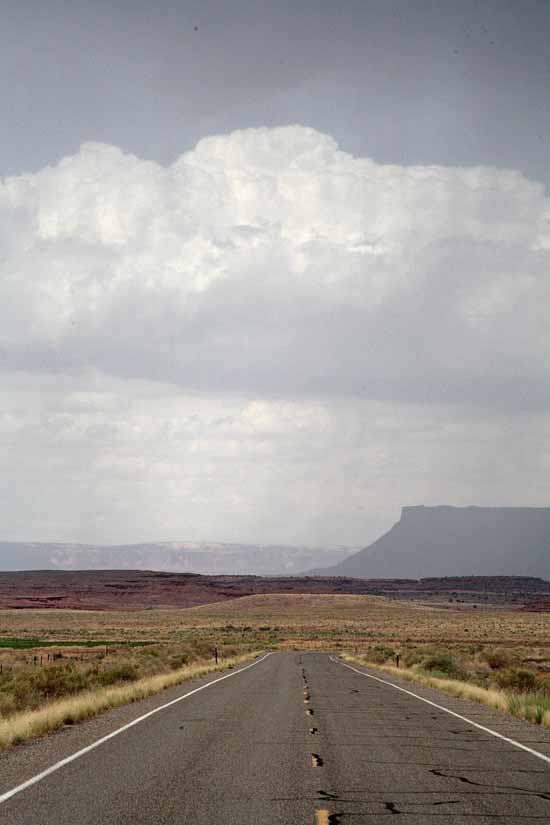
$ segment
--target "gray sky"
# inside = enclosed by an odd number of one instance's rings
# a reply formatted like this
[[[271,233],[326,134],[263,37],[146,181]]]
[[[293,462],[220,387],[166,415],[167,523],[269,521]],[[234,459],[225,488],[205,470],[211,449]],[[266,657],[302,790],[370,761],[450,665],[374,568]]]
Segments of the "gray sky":
[[[0,412],[0,506],[4,538],[117,542],[153,539],[366,543],[394,521],[402,504],[548,504],[550,369],[550,216],[548,151],[550,140],[550,5],[545,2],[421,2],[287,3],[27,2],[2,3],[0,169],[0,371],[3,396]]]
[[[383,163],[485,164],[512,167],[548,184],[550,127],[550,5],[545,0],[517,2],[503,0],[450,2],[443,0],[328,2],[269,2],[237,0],[230,4],[208,0],[147,3],[142,0],[95,1],[27,0],[23,3],[3,2],[0,86],[4,112],[0,149],[2,175],[33,171],[76,151],[82,142],[93,140],[114,144],[141,157],[169,163],[205,135],[247,127],[302,123],[332,135],[344,150],[367,155]]]

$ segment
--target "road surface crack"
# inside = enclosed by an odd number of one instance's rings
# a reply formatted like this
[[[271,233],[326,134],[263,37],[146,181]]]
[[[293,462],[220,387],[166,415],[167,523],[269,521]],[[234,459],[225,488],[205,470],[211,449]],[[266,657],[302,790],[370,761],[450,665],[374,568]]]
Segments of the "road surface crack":
[[[322,800],[337,800],[339,799],[338,795],[337,795],[333,793],[325,791],[321,789],[317,792]]]
[[[498,788],[507,791],[518,791],[527,796],[534,796],[544,800],[550,800],[550,794],[541,792],[534,791],[530,789],[512,785],[491,785],[487,783],[480,782],[473,780],[461,775],[448,774],[438,769],[430,769],[430,773],[441,778],[450,778],[472,786],[484,788]]]

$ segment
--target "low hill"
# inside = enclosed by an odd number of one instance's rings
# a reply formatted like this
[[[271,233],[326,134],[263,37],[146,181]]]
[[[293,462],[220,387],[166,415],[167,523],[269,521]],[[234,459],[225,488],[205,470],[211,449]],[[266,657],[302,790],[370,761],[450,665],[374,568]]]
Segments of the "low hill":
[[[463,507],[441,506],[435,507],[416,506],[402,508],[401,518],[388,532],[368,547],[350,556],[334,566],[315,571],[320,575],[362,577],[369,578],[475,576],[529,576],[550,578],[550,508],[518,507]]]
[[[509,604],[520,607],[535,603],[542,606],[550,597],[550,582],[528,577],[509,577],[398,579],[373,579],[332,577],[307,577],[205,576],[189,574],[146,571],[50,571],[0,572],[0,609],[143,610],[153,608],[188,608],[263,594],[383,595],[395,599],[417,600],[427,603],[446,603],[456,608],[459,603]]]

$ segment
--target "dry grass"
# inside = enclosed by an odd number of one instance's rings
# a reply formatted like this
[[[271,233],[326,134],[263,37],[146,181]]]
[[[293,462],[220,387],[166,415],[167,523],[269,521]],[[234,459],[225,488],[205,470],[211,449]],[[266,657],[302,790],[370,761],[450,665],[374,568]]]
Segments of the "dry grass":
[[[193,664],[168,673],[164,673],[144,678],[132,683],[79,693],[71,697],[50,702],[37,710],[16,714],[0,721],[0,747],[5,748],[80,721],[112,708],[140,700],[188,680],[200,677],[209,673],[230,668],[255,658],[259,653],[250,653],[226,659],[221,666],[211,662]]]
[[[309,594],[267,594],[246,597],[184,610],[153,610],[134,612],[105,612],[54,610],[24,610],[0,611],[0,623],[3,635],[76,640],[91,640],[98,639],[171,641],[190,634],[219,638],[226,633],[231,637],[246,628],[246,632],[264,633],[263,628],[269,628],[274,642],[308,646],[326,641],[328,648],[340,642],[349,648],[356,640],[398,642],[467,642],[545,645],[550,637],[550,614],[525,613],[508,610],[445,609],[373,596]]]
[[[535,697],[531,694],[512,693],[493,688],[486,688],[456,679],[441,678],[420,673],[415,669],[369,662],[365,657],[345,654],[341,657],[350,662],[358,663],[408,681],[431,687],[458,698],[468,699],[492,708],[542,725],[550,728],[550,711],[542,707],[537,713]]]

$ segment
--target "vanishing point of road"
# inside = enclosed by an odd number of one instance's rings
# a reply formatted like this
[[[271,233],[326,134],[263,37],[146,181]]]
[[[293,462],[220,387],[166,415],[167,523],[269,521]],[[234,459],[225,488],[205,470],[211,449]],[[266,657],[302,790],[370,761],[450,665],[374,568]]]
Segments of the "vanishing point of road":
[[[367,825],[395,818],[400,825],[525,825],[550,823],[550,732],[487,709],[413,685],[356,666],[350,667],[326,653],[288,653],[274,653],[244,668],[182,685],[148,700],[116,710],[33,743],[12,749],[0,755],[0,822],[4,825]]]

